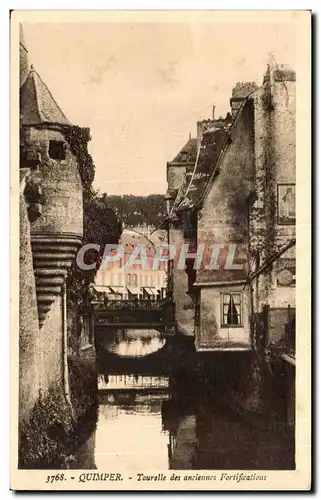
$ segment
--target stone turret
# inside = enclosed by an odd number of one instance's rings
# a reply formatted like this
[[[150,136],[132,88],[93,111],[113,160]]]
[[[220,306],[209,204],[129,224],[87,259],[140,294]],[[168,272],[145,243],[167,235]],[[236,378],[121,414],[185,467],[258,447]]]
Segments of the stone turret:
[[[51,390],[64,396],[71,407],[68,367],[68,355],[66,281],[68,271],[82,242],[83,228],[83,182],[90,182],[89,171],[81,170],[82,160],[78,154],[78,148],[86,147],[86,141],[89,135],[87,130],[72,126],[46,85],[33,67],[29,68],[28,53],[21,28],[20,33],[20,74],[21,78],[20,95],[20,244],[19,358],[19,432],[24,428],[20,425],[29,422],[30,413],[41,397],[50,397]],[[28,435],[20,434],[19,458],[23,458]],[[52,419],[48,408],[48,423]]]
[[[20,87],[23,85],[28,75],[29,71],[28,51],[26,46],[23,29],[22,25],[21,24],[19,25],[20,35],[19,53],[20,55]]]
[[[78,169],[77,159],[66,139],[66,128],[72,126],[53,97],[50,91],[32,66],[20,92],[21,160],[20,168],[29,167],[32,173],[30,182],[31,190],[35,190],[35,186],[41,193],[40,216],[31,217],[31,237],[39,319],[39,325],[41,329],[53,304],[60,295],[66,276],[82,240],[83,225],[82,184]]]

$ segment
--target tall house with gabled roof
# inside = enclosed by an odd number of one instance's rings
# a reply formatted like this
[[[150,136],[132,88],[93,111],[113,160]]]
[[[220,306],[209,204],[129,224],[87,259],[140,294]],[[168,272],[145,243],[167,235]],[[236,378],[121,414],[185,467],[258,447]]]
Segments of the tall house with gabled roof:
[[[170,267],[171,275],[172,294],[175,305],[176,332],[187,339],[194,340],[194,325],[195,313],[194,298],[191,292],[195,276],[192,259],[186,258],[184,266],[180,260],[181,255],[195,251],[197,243],[197,226],[196,211],[191,208],[192,204],[197,201],[199,191],[206,181],[211,170],[214,156],[219,154],[220,149],[225,139],[232,120],[230,113],[225,117],[216,119],[213,112],[212,118],[197,122],[197,138],[193,140],[193,156],[190,163],[184,169],[179,171],[180,176],[176,173],[176,179],[181,181],[179,187],[174,190],[170,191],[171,184],[168,183],[169,190],[173,198],[169,212],[168,223],[169,242],[176,250],[176,255]],[[186,145],[176,157],[181,158]]]
[[[177,332],[194,337],[196,348],[201,351],[214,350],[249,350],[251,346],[251,320],[265,308],[270,307],[269,330],[274,341],[283,339],[286,325],[295,307],[295,79],[295,72],[285,65],[270,65],[260,88],[253,82],[236,84],[230,100],[231,112],[224,119],[203,121],[198,124],[197,156],[194,167],[185,170],[181,185],[176,192],[167,220],[169,231],[169,242],[176,246],[177,252],[186,244],[193,256],[187,258],[185,278],[175,262],[172,267],[173,295],[178,326],[183,324],[185,328],[177,328]],[[194,266],[198,250],[202,256],[200,265]]]

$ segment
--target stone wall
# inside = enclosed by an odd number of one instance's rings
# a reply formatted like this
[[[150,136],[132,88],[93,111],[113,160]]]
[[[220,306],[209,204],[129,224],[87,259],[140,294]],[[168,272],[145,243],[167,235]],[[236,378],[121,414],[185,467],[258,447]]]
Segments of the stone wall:
[[[180,164],[168,163],[167,166],[167,179],[168,189],[171,190],[178,190],[183,182],[184,176],[188,165],[184,164]]]
[[[30,127],[26,133],[26,148],[32,151],[34,155],[40,154],[40,161],[38,177],[41,182],[44,202],[42,216],[35,221],[32,225],[32,233],[48,233],[52,234],[69,233],[78,235],[82,235],[83,231],[83,223],[82,186],[76,159],[72,153],[69,145],[66,141],[61,131],[50,128],[40,128]],[[49,157],[49,144],[50,140],[61,141],[65,142],[65,148],[66,156],[64,160],[55,160]]]
[[[40,332],[42,347],[42,359],[43,371],[41,381],[41,387],[44,393],[50,388],[53,387],[63,388],[63,321],[62,300],[62,296],[57,296],[55,301],[51,306]]]
[[[19,468],[69,468],[70,451],[74,443],[77,423],[91,407],[96,407],[96,390],[95,353],[94,346],[88,346],[90,331],[89,324],[85,325],[80,344],[81,352],[77,351],[75,359],[67,361],[66,330],[66,278],[81,242],[83,231],[83,187],[76,156],[65,137],[67,120],[39,75],[32,85],[21,93],[20,154],[20,173],[23,178],[20,188],[20,258],[19,367]],[[29,75],[28,53],[20,25],[20,88]],[[72,146],[77,148],[77,138]]]
[[[62,296],[62,285],[73,256],[76,243],[65,243],[63,234],[74,235],[78,238],[82,235],[83,227],[82,187],[76,160],[62,132],[56,128],[47,127],[24,127],[22,147],[22,167],[31,160],[38,163],[37,168],[33,170],[30,177],[39,186],[41,213],[30,223],[24,194],[21,194],[20,205],[21,216],[20,295],[20,384],[21,418],[26,418],[39,396],[39,388],[43,396],[51,389],[63,391],[64,308]],[[49,157],[49,148],[50,140],[61,141],[65,144],[65,159],[55,160]],[[48,311],[40,314],[40,309]],[[47,242],[42,239],[47,238]]]
[[[20,253],[19,306],[19,411],[19,422],[26,420],[39,395],[40,380],[41,374],[41,356],[42,348],[39,330],[35,283],[33,270],[32,255],[30,239],[30,226],[27,211],[27,206],[22,192],[20,195]]]
[[[27,419],[30,412],[39,396],[39,390],[45,393],[52,387],[62,387],[62,310],[61,297],[58,297],[51,307],[40,333],[39,328],[36,293],[30,238],[30,224],[28,218],[26,202],[23,193],[20,197],[20,302],[19,328],[20,332],[19,341],[19,395],[20,411],[19,420],[22,421]]]
[[[188,335],[193,335],[194,329],[194,310],[193,299],[187,294],[188,288],[188,277],[184,269],[177,269],[177,258],[179,255],[180,250],[185,242],[184,239],[183,230],[176,225],[170,229],[170,245],[174,245],[177,251],[176,258],[173,262],[172,272],[173,286],[173,297],[175,305],[175,315],[176,329],[178,334]]]
[[[250,215],[250,242],[251,250],[259,255],[259,261],[261,265],[295,236],[295,223],[281,224],[278,215],[278,184],[295,184],[296,159],[295,116],[295,74],[291,71],[271,69],[271,73],[267,74],[264,85],[253,95],[255,114],[255,188],[256,197]],[[254,305],[255,311],[260,312],[264,304],[269,304],[276,307],[281,304],[295,306],[295,288],[291,286],[277,286],[277,273],[284,268],[295,269],[295,247],[286,252],[281,258],[255,281]]]

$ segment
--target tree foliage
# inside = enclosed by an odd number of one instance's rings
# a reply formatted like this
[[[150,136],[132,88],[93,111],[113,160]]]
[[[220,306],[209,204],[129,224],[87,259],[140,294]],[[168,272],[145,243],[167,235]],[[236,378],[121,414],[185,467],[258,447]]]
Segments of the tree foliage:
[[[90,192],[95,173],[95,167],[91,156],[88,151],[88,143],[91,139],[90,130],[89,128],[72,125],[65,125],[63,130],[66,139],[69,144],[72,151],[76,158],[79,172],[82,182],[85,197]]]
[[[95,173],[95,167],[91,156],[88,151],[88,141],[91,139],[89,129],[75,126],[66,126],[64,132],[66,139],[70,145],[72,151],[76,157],[83,188],[83,221],[84,225],[83,244],[92,243],[98,244],[101,248],[101,254],[105,244],[117,243],[120,237],[122,229],[121,223],[105,197],[101,196],[93,190],[92,185]],[[79,268],[75,261],[68,277],[67,287],[68,293],[68,301],[73,306],[79,306],[80,310],[90,308],[90,286],[93,282],[99,265],[99,252],[92,250],[86,252],[84,259],[86,264],[97,262],[95,269],[88,271]]]
[[[113,210],[107,203],[105,198],[101,196],[95,191],[91,190],[84,199],[84,229],[83,244],[94,243],[100,246],[100,252],[93,250],[89,250],[85,253],[84,260],[86,264],[96,263],[95,269],[91,270],[80,269],[75,262],[69,276],[68,296],[69,300],[85,309],[89,308],[90,296],[90,286],[94,281],[96,273],[99,267],[100,259],[106,244],[117,244],[121,235],[122,230],[122,226],[120,221]]]
[[[164,195],[158,194],[153,194],[146,196],[124,195],[123,196],[117,195],[106,195],[102,195],[109,205],[114,209],[116,214],[123,222],[124,226],[129,227],[133,227],[141,225],[156,226],[161,223],[166,216],[166,210],[164,198]]]

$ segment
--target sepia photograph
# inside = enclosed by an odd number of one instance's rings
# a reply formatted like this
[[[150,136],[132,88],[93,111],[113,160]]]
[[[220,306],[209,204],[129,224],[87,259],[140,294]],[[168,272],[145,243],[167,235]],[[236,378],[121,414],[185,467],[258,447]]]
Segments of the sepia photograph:
[[[311,485],[310,390],[311,357],[310,267],[310,27],[310,11],[100,11],[12,11],[11,16],[11,84],[12,156],[11,175],[12,329],[11,488],[19,490],[196,490],[309,489]]]

